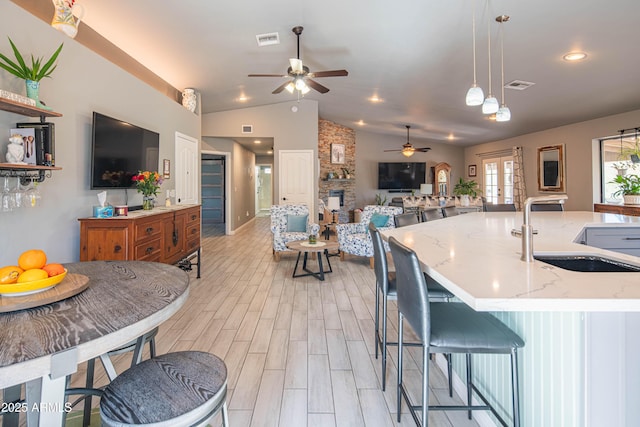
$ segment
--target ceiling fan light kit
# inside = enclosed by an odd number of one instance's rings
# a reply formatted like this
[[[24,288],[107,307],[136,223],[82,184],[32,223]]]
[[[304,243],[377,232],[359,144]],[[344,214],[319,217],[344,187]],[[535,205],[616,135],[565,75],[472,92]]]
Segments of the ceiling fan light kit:
[[[333,77],[348,76],[347,70],[335,70],[314,72],[310,72],[309,68],[305,66],[300,58],[300,36],[303,30],[303,26],[297,26],[292,29],[297,38],[297,58],[289,58],[290,67],[289,65],[286,75],[274,74],[249,74],[249,77],[280,77],[291,78],[293,79],[282,84],[271,93],[277,94],[286,89],[289,93],[293,93],[298,90],[298,96],[308,94],[312,88],[322,94],[329,92],[328,88],[313,80],[311,78]]]
[[[407,157],[411,157],[416,152],[427,152],[431,149],[429,147],[417,148],[410,143],[409,136],[410,125],[405,125],[407,132],[407,143],[403,144],[402,149],[398,150],[383,150],[386,152],[401,152],[403,156]]]

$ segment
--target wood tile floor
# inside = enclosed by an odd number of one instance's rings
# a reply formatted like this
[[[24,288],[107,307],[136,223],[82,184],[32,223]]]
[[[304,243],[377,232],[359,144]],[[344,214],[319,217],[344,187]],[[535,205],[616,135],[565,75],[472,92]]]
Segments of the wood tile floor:
[[[389,351],[386,393],[380,390],[380,360],[374,357],[374,274],[367,259],[348,256],[342,263],[338,257],[330,258],[333,270],[323,283],[312,277],[291,279],[296,253],[284,254],[279,262],[273,261],[268,217],[259,217],[231,236],[224,236],[219,227],[207,226],[203,229],[202,279],[195,279],[195,268],[190,274],[192,281],[188,300],[179,312],[161,326],[157,339],[158,352],[197,350],[212,352],[223,358],[228,366],[228,403],[231,427],[285,426],[300,427],[411,426],[415,425],[404,406],[401,424],[396,422],[395,371],[396,349],[392,346]],[[411,348],[407,353],[404,379],[414,396],[419,396],[421,356]],[[431,426],[478,426],[466,418],[466,412],[431,412],[430,419]],[[450,403],[444,375],[432,364],[430,402]],[[392,302],[389,314],[390,336],[396,333],[397,313]],[[129,362],[124,354],[116,359],[116,367],[120,373]],[[85,377],[82,366],[72,383],[79,386]],[[99,384],[106,381],[101,365],[96,363]]]

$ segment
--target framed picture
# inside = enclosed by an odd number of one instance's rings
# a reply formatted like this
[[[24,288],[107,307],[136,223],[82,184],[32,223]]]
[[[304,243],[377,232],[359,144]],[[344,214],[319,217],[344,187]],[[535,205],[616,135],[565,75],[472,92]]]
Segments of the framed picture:
[[[468,168],[468,176],[471,177],[476,177],[477,175],[477,171],[475,163],[474,165],[469,165]]]
[[[163,162],[163,179],[170,179],[170,160],[168,159],[164,159]]]
[[[343,144],[331,144],[331,163],[334,164],[344,164],[345,162],[345,145]]]

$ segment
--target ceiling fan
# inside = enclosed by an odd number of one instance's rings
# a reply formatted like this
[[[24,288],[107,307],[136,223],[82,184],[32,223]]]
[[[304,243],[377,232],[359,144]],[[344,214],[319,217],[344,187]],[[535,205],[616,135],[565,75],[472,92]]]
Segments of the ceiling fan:
[[[403,144],[402,149],[396,150],[383,150],[387,152],[399,151],[406,157],[410,157],[416,152],[428,152],[431,148],[428,147],[420,148],[413,147],[409,140],[409,134],[410,126],[408,125],[404,125],[407,129],[407,143]]]
[[[248,77],[282,77],[287,78],[291,77],[293,79],[282,84],[271,93],[277,94],[286,89],[292,94],[296,89],[304,95],[309,92],[311,88],[323,94],[329,92],[329,89],[315,81],[311,79],[314,78],[344,76],[348,76],[347,70],[338,70],[311,72],[307,66],[304,66],[300,57],[300,36],[303,30],[303,26],[296,26],[291,30],[297,35],[297,58],[289,58],[290,67],[289,65],[286,75],[276,74],[249,74]]]

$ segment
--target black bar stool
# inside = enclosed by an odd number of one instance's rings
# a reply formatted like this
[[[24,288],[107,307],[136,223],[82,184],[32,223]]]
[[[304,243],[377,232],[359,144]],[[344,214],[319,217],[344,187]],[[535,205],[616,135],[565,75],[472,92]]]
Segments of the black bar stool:
[[[389,244],[396,269],[396,275],[399,335],[398,340],[398,351],[397,418],[399,423],[401,416],[401,402],[404,397],[415,422],[420,426],[428,426],[428,410],[468,410],[470,420],[472,410],[490,410],[502,425],[508,425],[473,383],[472,378],[471,354],[476,353],[499,354],[510,354],[511,360],[513,426],[520,427],[518,389],[517,349],[525,345],[523,340],[510,329],[489,313],[475,311],[463,303],[430,303],[426,282],[420,263],[415,253],[392,237]],[[467,369],[467,405],[437,406],[428,404],[429,394],[429,360],[428,355],[434,353],[461,353],[466,355]],[[402,382],[403,342],[403,322],[405,318],[419,338],[423,349],[423,370],[422,405],[413,405]],[[472,405],[472,395],[474,391],[485,405]],[[422,410],[422,420],[417,417],[416,410]]]

